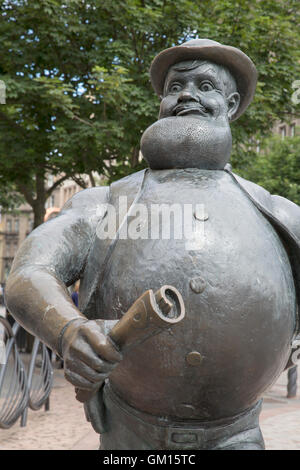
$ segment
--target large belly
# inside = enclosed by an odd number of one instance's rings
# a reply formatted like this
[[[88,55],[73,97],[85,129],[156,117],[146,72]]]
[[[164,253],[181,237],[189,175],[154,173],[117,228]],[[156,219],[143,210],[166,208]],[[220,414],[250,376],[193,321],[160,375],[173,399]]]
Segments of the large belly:
[[[174,328],[149,339],[128,353],[111,376],[112,387],[132,406],[153,414],[171,416],[178,418],[214,419],[235,414],[252,405],[282,370],[287,360],[295,324],[295,290],[288,257],[275,231],[249,200],[232,181],[229,175],[222,172],[201,172],[198,179],[184,180],[176,188],[176,182],[156,178],[164,172],[154,172],[145,188],[140,201],[148,205],[159,202],[184,204],[190,202],[204,204],[205,219],[202,223],[204,231],[198,233],[202,240],[197,249],[191,249],[185,239],[119,240],[112,254],[100,292],[98,308],[102,311],[113,312],[117,316],[122,315],[143,292],[150,288],[154,290],[165,284],[173,285],[182,293],[186,309],[186,318]]]

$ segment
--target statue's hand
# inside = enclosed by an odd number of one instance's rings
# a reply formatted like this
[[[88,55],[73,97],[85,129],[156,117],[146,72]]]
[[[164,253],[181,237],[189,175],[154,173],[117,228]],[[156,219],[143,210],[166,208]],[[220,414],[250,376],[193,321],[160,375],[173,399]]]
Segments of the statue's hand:
[[[103,382],[122,359],[122,355],[116,348],[111,340],[104,334],[102,325],[94,321],[87,321],[83,319],[79,319],[69,324],[64,334],[62,340],[62,354],[64,361],[64,370],[66,379],[78,388],[92,392],[96,392],[100,387]]]

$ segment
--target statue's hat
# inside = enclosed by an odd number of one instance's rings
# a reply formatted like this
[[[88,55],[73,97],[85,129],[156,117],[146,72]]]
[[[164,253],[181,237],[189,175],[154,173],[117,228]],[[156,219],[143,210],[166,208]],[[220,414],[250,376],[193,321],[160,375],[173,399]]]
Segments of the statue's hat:
[[[240,50],[234,47],[221,44],[215,41],[207,39],[194,39],[177,46],[175,46],[164,50],[157,55],[152,62],[150,69],[150,76],[152,85],[156,93],[160,96],[163,94],[164,82],[168,71],[171,66],[179,62],[190,60],[207,60],[227,67],[236,80],[237,86],[241,99],[239,107],[232,119],[234,120],[241,116],[251,102],[254,96],[257,79],[257,70],[251,59],[244,53]]]

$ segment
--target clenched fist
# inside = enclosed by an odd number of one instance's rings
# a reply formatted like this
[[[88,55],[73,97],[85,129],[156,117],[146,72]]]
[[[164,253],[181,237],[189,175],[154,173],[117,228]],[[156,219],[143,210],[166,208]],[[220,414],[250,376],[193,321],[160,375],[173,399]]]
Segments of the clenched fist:
[[[80,317],[79,319],[71,322],[67,327],[63,335],[61,344],[62,354],[64,362],[64,371],[66,379],[76,387],[83,390],[93,393],[99,389],[103,382],[122,359],[122,356],[113,343],[104,333],[103,327],[100,322],[86,320]]]

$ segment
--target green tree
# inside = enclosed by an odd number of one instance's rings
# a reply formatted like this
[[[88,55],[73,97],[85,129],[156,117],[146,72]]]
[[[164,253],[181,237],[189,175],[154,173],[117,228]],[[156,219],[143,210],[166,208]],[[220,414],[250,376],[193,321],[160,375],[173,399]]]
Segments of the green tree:
[[[70,43],[80,30],[76,9],[80,4],[71,2],[68,8],[64,8],[61,1],[43,1],[31,2],[30,1],[2,1],[0,30],[2,39],[0,47],[1,51],[0,68],[1,78],[6,84],[6,104],[0,106],[0,128],[1,132],[0,153],[0,171],[2,184],[1,191],[5,191],[8,185],[13,184],[15,188],[33,208],[36,226],[43,222],[45,202],[55,188],[65,179],[78,171],[76,158],[68,152],[63,155],[58,151],[54,135],[59,135],[60,127],[67,129],[72,120],[77,105],[73,96],[76,87],[72,82],[76,77],[76,66],[89,68],[84,55],[80,50],[78,42],[74,48]],[[58,175],[57,181],[49,188],[46,183],[48,174]],[[85,26],[80,33],[84,39]]]
[[[252,163],[253,143],[270,132],[275,120],[283,120],[294,112],[291,99],[293,81],[300,77],[299,58],[299,10],[297,0],[239,0],[235,2],[204,0],[124,0],[120,1],[98,0],[2,0],[0,10],[1,18],[0,77],[7,85],[7,105],[0,105],[0,173],[2,181],[12,183],[34,209],[36,226],[43,220],[45,201],[53,189],[45,184],[47,173],[58,175],[57,185],[69,176],[78,180],[78,174],[85,173],[90,174],[95,169],[112,180],[138,169],[143,165],[138,162],[139,143],[142,132],[157,118],[159,103],[150,85],[148,71],[152,59],[160,50],[196,37],[208,37],[240,48],[252,58],[258,68],[259,76],[256,98],[250,108],[232,127],[234,137],[233,164],[242,174]]]
[[[282,140],[280,136],[274,136],[264,140],[261,147],[261,151],[254,159],[251,166],[249,166],[245,176],[265,188],[272,194],[276,194],[286,198],[300,205],[300,136],[294,137],[288,137]]]
[[[196,37],[208,37],[240,48],[248,54],[257,66],[259,76],[255,99],[247,111],[232,127],[234,145],[232,159],[234,169],[243,174],[251,163],[255,153],[256,141],[270,134],[275,121],[291,119],[296,113],[291,98],[293,91],[292,84],[300,75],[300,37],[298,33],[299,11],[296,1],[290,0],[286,2],[276,0],[258,1],[240,0],[235,2],[203,0],[197,2],[181,1],[177,2],[128,0],[126,2],[104,3],[96,9],[104,25],[109,25],[110,31],[108,35],[111,39],[102,47],[105,54],[104,73],[91,92],[96,95],[95,107],[101,118],[101,125],[109,135],[112,128],[118,133],[119,141],[115,142],[117,135],[113,134],[113,144],[107,152],[115,158],[114,164],[110,169],[108,177],[115,179],[136,169],[136,157],[139,146],[139,135],[156,119],[159,105],[149,83],[148,70],[152,59],[160,50]],[[122,69],[123,76],[129,78],[126,88],[114,87],[114,80],[117,66]],[[98,133],[104,137],[102,149],[108,143],[107,134]],[[105,88],[110,85],[111,95],[107,94]],[[120,104],[120,109],[113,100],[113,95]]]
[[[136,18],[134,12],[136,2],[118,2],[116,7],[113,2],[70,0],[37,0],[33,2],[26,0],[5,0],[0,3],[1,22],[0,27],[1,40],[0,49],[0,79],[5,82],[7,90],[6,104],[0,107],[0,170],[3,193],[11,182],[33,208],[36,227],[43,221],[45,202],[53,190],[65,179],[71,176],[78,182],[78,174],[85,173],[92,175],[92,169],[110,175],[121,168],[120,172],[128,171],[128,162],[137,160],[140,131],[154,114],[153,96],[147,76],[147,61],[143,62],[139,28],[151,30],[151,22],[155,24],[153,36],[160,37],[159,26],[163,26],[162,2],[154,2],[154,11],[148,5],[138,8]],[[172,36],[161,40],[162,46],[168,46],[172,39],[177,41],[192,18],[192,11],[185,15],[186,22],[176,21],[176,6],[170,20]],[[57,180],[49,189],[46,183],[48,174],[57,175]],[[136,62],[132,68],[126,67],[130,62]],[[115,25],[115,19],[120,15],[119,23]],[[93,92],[97,90],[97,98],[93,99]],[[131,35],[136,27],[137,37]],[[116,164],[116,169],[110,164],[111,160]],[[120,37],[127,36],[127,43]],[[142,123],[136,122],[142,116]],[[128,24],[132,15],[132,25]],[[154,44],[153,52],[158,51]],[[129,79],[132,85],[128,88]],[[186,3],[181,0],[178,4]]]

